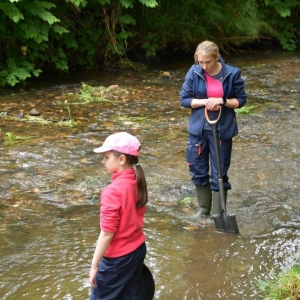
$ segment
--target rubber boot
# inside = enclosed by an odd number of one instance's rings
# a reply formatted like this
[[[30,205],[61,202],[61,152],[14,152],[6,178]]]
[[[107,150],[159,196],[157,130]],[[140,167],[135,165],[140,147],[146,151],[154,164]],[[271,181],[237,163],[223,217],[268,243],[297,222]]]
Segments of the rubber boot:
[[[199,207],[199,212],[196,214],[190,217],[190,219],[196,220],[205,217],[209,217],[210,215],[211,208],[212,204],[212,193],[210,184],[205,185],[207,186],[197,186],[196,184],[196,191],[197,199]]]
[[[221,211],[221,204],[220,193],[214,191],[212,194],[212,215],[220,215]],[[226,208],[227,196],[227,191],[224,191],[224,198],[225,206]]]

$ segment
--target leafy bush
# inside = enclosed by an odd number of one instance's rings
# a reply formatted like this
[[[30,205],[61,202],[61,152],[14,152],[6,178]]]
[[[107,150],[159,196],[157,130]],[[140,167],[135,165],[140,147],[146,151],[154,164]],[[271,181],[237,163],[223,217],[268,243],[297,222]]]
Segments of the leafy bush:
[[[34,76],[39,76],[41,72],[54,70],[60,72],[67,72],[85,67],[99,65],[106,67],[123,65],[130,50],[136,50],[148,59],[156,56],[158,52],[162,53],[167,50],[172,53],[194,51],[198,43],[206,39],[215,41],[221,49],[225,50],[260,40],[277,39],[285,50],[295,50],[299,42],[300,28],[299,7],[298,0],[250,0],[246,1],[234,0],[230,1],[208,0],[136,0],[1,0],[0,5],[0,88],[8,85],[12,86],[24,82]]]

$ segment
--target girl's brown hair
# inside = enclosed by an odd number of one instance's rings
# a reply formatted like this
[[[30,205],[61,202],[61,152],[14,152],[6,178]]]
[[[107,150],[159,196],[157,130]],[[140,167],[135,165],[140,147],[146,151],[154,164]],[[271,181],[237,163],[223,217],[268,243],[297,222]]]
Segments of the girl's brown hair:
[[[138,195],[138,199],[137,208],[141,208],[145,206],[148,200],[148,197],[147,184],[144,172],[142,168],[139,164],[139,160],[137,156],[126,154],[121,153],[116,151],[113,151],[114,155],[118,156],[123,155],[126,157],[126,160],[130,165],[134,166],[135,164],[135,170],[137,181]]]

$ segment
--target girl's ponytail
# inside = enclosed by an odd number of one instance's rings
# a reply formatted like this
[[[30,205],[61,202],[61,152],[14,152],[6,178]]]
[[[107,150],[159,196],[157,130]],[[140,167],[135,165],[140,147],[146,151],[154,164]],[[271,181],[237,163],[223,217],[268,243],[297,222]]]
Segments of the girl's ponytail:
[[[145,206],[148,200],[148,196],[147,185],[145,175],[143,170],[140,164],[136,162],[135,167],[135,171],[137,179],[138,197],[139,201],[138,199],[137,207],[140,208]]]
[[[116,156],[125,155],[127,160],[129,164],[133,166],[135,170],[137,180],[138,198],[137,208],[141,208],[145,206],[148,200],[148,195],[147,184],[145,176],[143,169],[139,163],[139,161],[138,156],[131,155],[127,154],[123,154],[119,152],[115,151],[113,151]]]

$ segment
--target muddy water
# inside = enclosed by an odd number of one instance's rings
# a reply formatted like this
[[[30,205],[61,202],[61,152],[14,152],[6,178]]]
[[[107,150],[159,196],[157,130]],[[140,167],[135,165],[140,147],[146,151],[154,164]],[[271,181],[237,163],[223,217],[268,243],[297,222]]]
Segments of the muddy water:
[[[156,284],[155,299],[188,299],[259,299],[256,279],[267,279],[272,268],[279,272],[295,264],[300,254],[299,161],[300,142],[298,138],[300,131],[298,103],[300,88],[300,53],[249,53],[225,58],[229,63],[241,67],[249,96],[247,105],[253,107],[253,114],[238,114],[240,133],[234,140],[233,158],[229,176],[233,187],[228,197],[228,211],[235,213],[241,234],[239,237],[216,233],[212,222],[190,223],[187,218],[197,210],[195,202],[182,204],[181,200],[187,197],[195,197],[185,161],[185,146],[187,135],[188,110],[180,108],[178,96],[184,76],[192,61],[183,59],[156,66],[158,71],[136,72],[127,71],[107,73],[89,72],[63,77],[48,78],[22,90],[2,93],[0,100],[1,159],[0,164],[0,298],[5,300],[24,299],[89,299],[88,271],[99,231],[99,192],[111,180],[100,164],[101,158],[93,153],[92,149],[100,144],[108,134],[122,129],[139,136],[143,144],[141,159],[148,181],[150,198],[145,223],[148,251],[146,262],[153,274]],[[80,88],[82,83],[108,86],[117,84],[127,92],[109,101],[86,101],[74,92],[74,88]],[[32,107],[40,112],[45,123],[27,118]],[[77,126],[68,126],[60,121],[69,117],[67,106]],[[12,143],[8,144],[7,133],[12,133],[18,138]],[[160,71],[169,71],[172,77],[168,79],[162,77]]]

